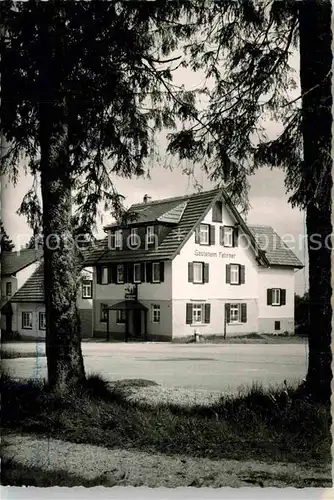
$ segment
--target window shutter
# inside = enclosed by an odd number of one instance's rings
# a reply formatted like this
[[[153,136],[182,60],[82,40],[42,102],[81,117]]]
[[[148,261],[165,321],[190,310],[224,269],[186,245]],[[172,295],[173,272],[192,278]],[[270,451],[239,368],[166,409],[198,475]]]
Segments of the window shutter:
[[[286,290],[284,289],[280,289],[280,305],[286,305]]]
[[[231,281],[231,266],[230,264],[226,264],[226,283],[230,283]]]
[[[241,265],[240,264],[239,271],[239,280],[240,284],[244,284],[245,282],[245,266]]]
[[[210,245],[215,245],[215,227],[214,225],[210,225],[209,228],[210,233],[209,237],[209,241]]]
[[[210,323],[210,322],[211,304],[207,303],[205,303],[204,308],[204,323],[206,323],[206,324]]]
[[[203,283],[208,283],[209,281],[209,263],[203,263]]]
[[[160,282],[164,282],[164,262],[160,262]]]
[[[195,243],[198,244],[200,243],[200,226],[198,225],[195,229]]]
[[[212,208],[212,220],[213,222],[217,222],[217,218],[218,214],[217,204],[215,203]]]
[[[146,265],[146,280],[148,283],[152,283],[152,262],[147,262]]]
[[[140,270],[141,268],[140,274],[141,282],[144,282],[145,278],[145,263],[141,263],[140,266]]]
[[[111,267],[109,264],[108,269],[108,284],[112,283],[112,276]]]
[[[246,323],[247,321],[247,304],[245,303],[241,303],[241,321],[242,323]]]
[[[272,305],[272,289],[267,289],[267,305]]]
[[[237,247],[238,245],[238,234],[239,232],[238,227],[234,227],[233,230],[233,247]]]
[[[113,283],[117,283],[117,264],[112,264],[111,269],[112,281]]]
[[[193,307],[192,303],[187,303],[186,306],[186,324],[190,324],[192,323]]]
[[[219,227],[220,241],[220,245],[222,245],[223,247],[224,243],[224,227],[222,226]]]
[[[230,305],[231,304],[227,303],[225,305],[225,321],[226,323],[230,323]]]
[[[97,284],[101,284],[102,282],[102,268],[101,266],[97,266],[96,269]]]
[[[189,262],[188,265],[188,282],[193,282],[193,262]]]

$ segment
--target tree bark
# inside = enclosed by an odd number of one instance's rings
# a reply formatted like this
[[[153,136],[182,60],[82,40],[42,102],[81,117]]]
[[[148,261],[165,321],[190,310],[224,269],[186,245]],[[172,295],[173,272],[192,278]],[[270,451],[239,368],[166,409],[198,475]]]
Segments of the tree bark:
[[[309,260],[309,295],[310,299],[309,324],[309,355],[306,385],[307,391],[317,400],[330,401],[332,376],[331,367],[332,356],[331,349],[331,323],[332,319],[331,296],[331,235],[332,231],[331,216],[332,165],[331,154],[332,101],[330,72],[332,67],[331,2],[327,0],[303,0],[299,5],[300,49],[300,72],[302,99],[302,127],[304,155],[303,174],[306,189],[309,191],[306,208],[306,218]]]
[[[54,61],[59,61],[59,54],[54,54],[54,47],[61,47],[61,39],[56,45],[54,40],[50,41],[50,29],[53,9],[47,8],[39,26],[40,32],[41,51],[40,62],[39,129],[41,186],[43,206],[44,270],[45,303],[46,311],[46,351],[48,370],[48,384],[56,391],[62,393],[72,389],[85,379],[85,374],[81,346],[80,323],[76,304],[78,267],[76,252],[72,237],[71,212],[72,208],[71,177],[69,161],[68,129],[66,121],[66,101],[58,99],[56,65]]]

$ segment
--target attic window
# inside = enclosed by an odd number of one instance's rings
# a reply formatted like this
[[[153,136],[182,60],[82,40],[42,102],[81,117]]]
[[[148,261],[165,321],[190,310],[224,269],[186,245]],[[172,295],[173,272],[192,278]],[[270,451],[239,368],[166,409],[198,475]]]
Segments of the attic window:
[[[217,201],[214,205],[212,211],[212,221],[215,222],[222,222],[222,203],[221,201]]]
[[[209,245],[209,225],[207,224],[201,224],[200,227],[200,244],[204,244]]]

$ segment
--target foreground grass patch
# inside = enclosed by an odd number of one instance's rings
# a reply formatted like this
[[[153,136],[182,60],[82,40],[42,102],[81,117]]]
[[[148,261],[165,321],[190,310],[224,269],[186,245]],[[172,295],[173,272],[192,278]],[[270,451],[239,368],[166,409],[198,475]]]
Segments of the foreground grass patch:
[[[302,399],[293,388],[267,391],[255,386],[246,393],[234,398],[227,397],[210,406],[181,407],[169,404],[150,406],[128,401],[124,398],[121,385],[113,388],[96,375],[87,380],[84,386],[63,397],[52,394],[44,384],[30,381],[24,384],[2,377],[2,423],[4,428],[25,432],[33,432],[78,443],[87,443],[107,447],[132,448],[154,452],[212,458],[247,459],[263,460],[268,462],[289,461],[328,464],[330,460],[331,439],[330,430],[330,408]]]

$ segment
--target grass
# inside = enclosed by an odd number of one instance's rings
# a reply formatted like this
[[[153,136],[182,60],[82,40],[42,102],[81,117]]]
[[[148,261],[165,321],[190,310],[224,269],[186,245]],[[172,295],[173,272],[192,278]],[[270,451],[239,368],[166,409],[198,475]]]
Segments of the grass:
[[[319,463],[325,466],[330,462],[331,440],[330,427],[331,423],[330,408],[301,398],[295,389],[289,388],[266,391],[259,386],[253,386],[248,392],[237,397],[225,397],[211,406],[198,406],[187,408],[172,404],[143,405],[127,401],[124,395],[124,384],[111,386],[97,375],[90,377],[82,387],[65,396],[54,395],[43,382],[29,381],[25,383],[14,381],[4,374],[2,380],[2,424],[4,429],[39,434],[78,443],[86,443],[108,447],[129,448],[175,455],[185,455],[220,459],[259,460],[270,462],[289,461],[312,464]],[[149,380],[139,384],[150,385]]]

